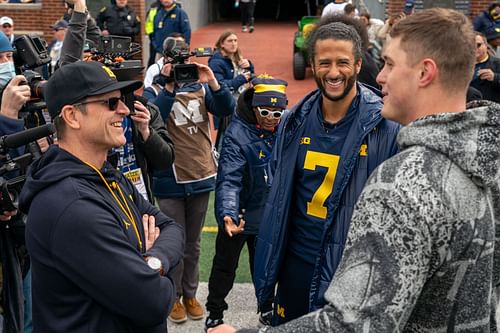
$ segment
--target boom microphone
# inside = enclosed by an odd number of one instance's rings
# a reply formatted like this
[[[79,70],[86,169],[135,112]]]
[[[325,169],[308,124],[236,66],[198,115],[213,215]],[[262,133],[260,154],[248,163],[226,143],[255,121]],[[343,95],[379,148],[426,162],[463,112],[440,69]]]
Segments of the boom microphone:
[[[10,149],[19,147],[35,141],[41,138],[47,137],[55,132],[55,128],[53,124],[45,124],[45,125],[26,130],[16,133],[0,137],[0,150]]]

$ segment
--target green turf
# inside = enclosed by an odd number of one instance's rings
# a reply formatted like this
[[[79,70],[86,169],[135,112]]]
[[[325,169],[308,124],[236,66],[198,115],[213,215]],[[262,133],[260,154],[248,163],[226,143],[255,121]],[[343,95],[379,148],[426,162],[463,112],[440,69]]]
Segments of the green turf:
[[[208,281],[212,264],[212,262],[215,250],[215,245],[216,233],[203,232],[201,238],[201,252],[199,266],[200,264],[200,281]],[[242,282],[251,282],[251,278],[248,260],[248,251],[245,246],[241,253],[235,282],[241,283]],[[213,191],[210,196],[210,201],[205,222],[205,226],[217,226],[214,215],[214,210],[213,199],[214,195]]]

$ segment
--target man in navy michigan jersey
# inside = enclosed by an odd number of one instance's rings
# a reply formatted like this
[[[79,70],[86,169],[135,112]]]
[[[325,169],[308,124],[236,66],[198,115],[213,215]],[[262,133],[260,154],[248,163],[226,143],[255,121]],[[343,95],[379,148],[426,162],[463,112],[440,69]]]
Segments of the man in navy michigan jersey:
[[[277,289],[274,301],[274,325],[280,324],[322,307],[325,303],[323,296],[341,259],[354,205],[370,173],[382,162],[397,152],[396,136],[399,129],[398,125],[381,117],[382,100],[378,91],[373,91],[356,80],[360,70],[362,49],[360,37],[352,27],[336,22],[319,26],[312,35],[309,52],[311,65],[318,88],[309,94],[284,117],[280,125],[274,158],[272,164],[274,168],[272,184],[257,242],[254,278],[259,305],[263,305],[274,294],[277,283]]]

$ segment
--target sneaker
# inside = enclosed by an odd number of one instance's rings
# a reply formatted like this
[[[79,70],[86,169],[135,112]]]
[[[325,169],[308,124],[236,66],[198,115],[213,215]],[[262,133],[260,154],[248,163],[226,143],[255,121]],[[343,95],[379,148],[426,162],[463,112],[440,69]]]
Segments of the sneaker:
[[[203,318],[204,316],[204,309],[196,299],[197,298],[184,298],[183,296],[183,302],[186,309],[187,314],[191,320],[199,320]]]
[[[243,25],[242,28],[242,32],[247,32],[248,30],[246,25]]]
[[[204,331],[207,332],[209,328],[212,328],[220,325],[224,323],[222,318],[218,319],[213,319],[209,317],[207,317],[205,323]]]
[[[267,312],[261,312],[259,318],[259,323],[265,326],[270,326],[272,325],[273,311],[271,310]]]
[[[173,307],[170,314],[168,318],[171,322],[179,324],[187,321],[186,309],[185,309],[183,304],[181,303],[179,299],[177,299],[173,306]]]
[[[250,26],[249,29],[249,33],[253,33],[254,29],[254,26]]]

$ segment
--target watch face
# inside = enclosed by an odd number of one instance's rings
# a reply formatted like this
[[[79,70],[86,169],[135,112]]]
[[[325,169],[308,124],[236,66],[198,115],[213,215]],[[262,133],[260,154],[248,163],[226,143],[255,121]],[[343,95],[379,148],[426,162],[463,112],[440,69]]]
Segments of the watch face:
[[[153,269],[158,271],[160,270],[162,265],[160,260],[158,258],[154,257],[150,257],[147,262],[149,267]]]

